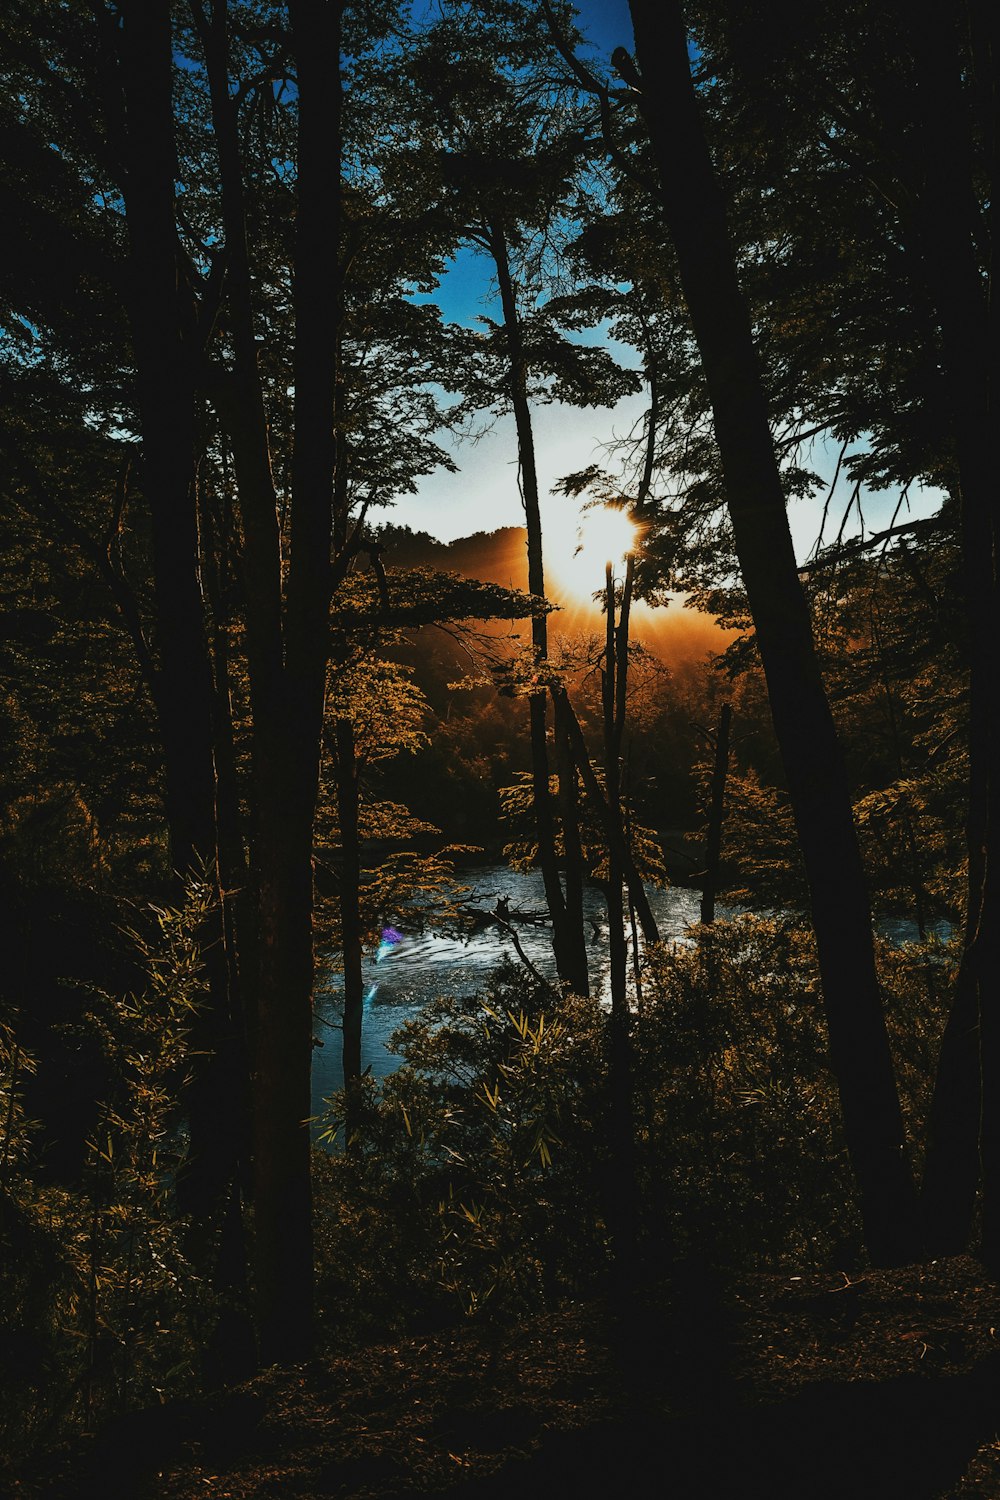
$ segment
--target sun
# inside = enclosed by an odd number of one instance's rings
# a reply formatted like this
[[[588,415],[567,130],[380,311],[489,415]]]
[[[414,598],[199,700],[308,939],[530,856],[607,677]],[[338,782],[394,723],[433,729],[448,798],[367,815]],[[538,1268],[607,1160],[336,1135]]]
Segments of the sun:
[[[586,509],[581,513],[579,555],[587,560],[588,567],[597,566],[602,572],[607,563],[617,564],[634,551],[637,543],[636,525],[623,509],[610,506],[600,506]]]
[[[595,593],[604,588],[606,567],[609,562],[617,568],[625,557],[636,549],[638,537],[636,525],[622,508],[611,506],[592,506],[582,509],[575,523],[571,525],[564,524],[556,541],[546,547],[546,559],[562,589],[580,603],[591,601]],[[551,534],[547,527],[546,541]]]

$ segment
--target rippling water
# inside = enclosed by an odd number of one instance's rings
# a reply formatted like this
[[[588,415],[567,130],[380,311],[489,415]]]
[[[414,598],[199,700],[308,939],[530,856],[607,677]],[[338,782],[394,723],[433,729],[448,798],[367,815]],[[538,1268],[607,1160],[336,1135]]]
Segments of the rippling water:
[[[398,1068],[400,1058],[386,1049],[390,1036],[434,996],[474,993],[503,954],[517,959],[509,937],[493,925],[460,939],[427,933],[399,931],[398,940],[386,943],[364,963],[365,993],[361,1064],[378,1079]],[[333,970],[322,978],[318,994],[316,1034],[323,1045],[314,1052],[313,1081],[314,1113],[321,1111],[322,1101],[342,1086],[341,1038],[342,978]],[[471,889],[464,901],[490,912],[499,897],[508,897],[512,910],[545,912],[544,888],[539,871],[521,875],[503,866],[490,865],[463,871],[462,882]],[[672,886],[665,890],[649,889],[650,902],[663,938],[683,939],[688,925],[699,920],[700,891]],[[604,898],[598,889],[584,890],[585,915],[588,920],[592,986],[600,994],[607,986],[607,930]],[[518,936],[527,956],[542,973],[554,975],[549,928],[517,925]],[[914,925],[900,918],[879,923],[881,930],[898,943],[916,937]],[[720,904],[719,916],[733,914]]]
[[[398,941],[381,945],[378,955],[369,957],[364,965],[365,993],[361,1065],[379,1079],[395,1070],[401,1060],[385,1046],[392,1034],[406,1019],[417,1015],[431,997],[475,992],[503,954],[517,960],[511,940],[496,926],[489,926],[463,939],[402,930]],[[329,972],[320,983],[317,1008],[317,1038],[325,1044],[314,1053],[313,1080],[314,1110],[319,1111],[323,1099],[342,1086],[340,1024],[342,980],[339,973]],[[462,872],[462,883],[471,889],[466,902],[490,912],[500,897],[508,897],[512,911],[545,912],[544,888],[539,871],[521,875],[503,866],[483,866]],[[650,901],[663,937],[683,938],[688,925],[698,919],[700,892],[673,887],[663,891],[649,889]],[[599,890],[586,889],[583,897],[589,929],[592,984],[604,987],[607,975],[607,930],[604,900]],[[549,928],[517,924],[518,937],[527,956],[542,973],[554,975]]]

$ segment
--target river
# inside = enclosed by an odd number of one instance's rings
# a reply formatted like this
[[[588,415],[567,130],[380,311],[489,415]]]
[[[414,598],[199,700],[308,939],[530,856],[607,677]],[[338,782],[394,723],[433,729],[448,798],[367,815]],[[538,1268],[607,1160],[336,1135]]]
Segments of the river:
[[[388,1040],[406,1019],[416,1016],[431,997],[476,992],[503,954],[517,959],[510,938],[493,924],[462,938],[390,928],[377,953],[366,958],[362,1064],[377,1080],[396,1070],[402,1060],[387,1049]],[[323,1044],[315,1049],[313,1068],[313,1111],[320,1114],[324,1100],[342,1086],[341,1038],[342,982],[340,973],[332,969],[322,975],[317,996],[316,1037]],[[490,912],[499,898],[508,898],[512,910],[539,912],[546,910],[541,873],[520,874],[503,865],[492,864],[463,870],[460,882],[470,890],[467,902]],[[684,939],[689,925],[699,919],[700,891],[674,886],[661,890],[649,887],[649,899],[663,939]],[[586,888],[584,898],[591,963],[591,981],[597,993],[604,993],[608,983],[607,929],[604,899],[599,889]],[[526,955],[542,973],[554,975],[549,928],[518,924],[517,933]],[[914,924],[903,919],[885,919],[878,924],[881,932],[900,943],[916,937]],[[718,916],[733,915],[732,910],[718,905]]]

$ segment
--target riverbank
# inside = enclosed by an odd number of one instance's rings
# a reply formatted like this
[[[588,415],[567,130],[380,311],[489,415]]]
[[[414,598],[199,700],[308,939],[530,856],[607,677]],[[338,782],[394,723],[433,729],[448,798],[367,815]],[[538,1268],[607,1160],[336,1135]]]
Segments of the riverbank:
[[[138,1500],[260,1500],[278,1496],[309,1500],[385,1500],[402,1495],[596,1497],[624,1490],[694,1500],[746,1495],[778,1500],[996,1500],[1000,1495],[1000,1293],[971,1258],[960,1258],[892,1271],[752,1275],[726,1290],[697,1277],[644,1297],[625,1334],[602,1302],[578,1304],[504,1332],[471,1325],[285,1371],[270,1370],[232,1393],[135,1414],[56,1460],[11,1491],[27,1500],[62,1500],[98,1493]]]

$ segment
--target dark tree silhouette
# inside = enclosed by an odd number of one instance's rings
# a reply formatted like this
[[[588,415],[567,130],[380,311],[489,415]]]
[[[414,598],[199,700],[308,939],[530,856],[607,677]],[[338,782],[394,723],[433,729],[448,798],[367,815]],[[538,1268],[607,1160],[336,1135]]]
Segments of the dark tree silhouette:
[[[665,221],[672,241],[709,392],[736,550],[754,622],[809,885],[830,1034],[849,1147],[859,1186],[868,1250],[877,1263],[895,1263],[914,1256],[918,1246],[917,1211],[873,954],[871,920],[845,768],[815,655],[808,609],[798,577],[751,326],[737,275],[722,196],[715,179],[692,84],[683,17],[679,4],[631,0],[641,89],[634,94],[649,133]]]

